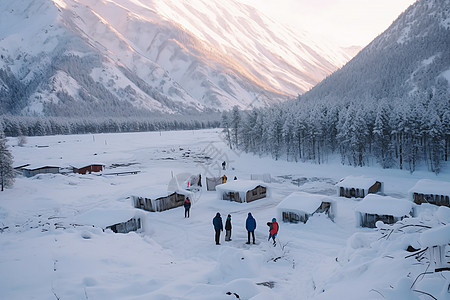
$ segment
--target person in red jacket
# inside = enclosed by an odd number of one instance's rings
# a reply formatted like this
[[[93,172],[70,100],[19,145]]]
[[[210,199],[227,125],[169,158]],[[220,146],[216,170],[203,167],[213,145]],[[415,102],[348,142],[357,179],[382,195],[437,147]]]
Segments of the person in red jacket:
[[[185,217],[189,218],[191,205],[191,202],[189,198],[190,197],[186,197],[184,204],[185,212]]]
[[[267,224],[269,227],[269,236],[268,240],[273,239],[273,245],[276,246],[276,236],[278,232],[279,228],[279,226],[277,222],[276,223],[276,218],[274,218],[273,217],[272,222],[268,222]]]

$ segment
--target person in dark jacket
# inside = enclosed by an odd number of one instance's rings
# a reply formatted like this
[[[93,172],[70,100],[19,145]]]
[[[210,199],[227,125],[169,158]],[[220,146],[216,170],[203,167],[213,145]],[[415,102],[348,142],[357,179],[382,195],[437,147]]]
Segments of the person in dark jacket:
[[[231,216],[232,215],[228,214],[227,219],[225,225],[226,234],[225,237],[225,241],[231,241],[231,231],[232,227],[231,222]]]
[[[191,206],[191,202],[189,198],[190,197],[186,197],[184,204],[185,212],[185,217],[189,218],[190,210]]]
[[[273,245],[276,246],[276,241],[275,239],[277,235],[279,228],[279,226],[277,222],[276,223],[276,218],[274,218],[273,217],[272,222],[268,222],[267,224],[269,227],[269,236],[268,240],[273,239]]]
[[[246,221],[246,228],[248,232],[248,242],[245,244],[250,244],[250,235],[252,235],[253,240],[253,244],[255,244],[255,236],[254,232],[256,228],[256,221],[250,212],[249,211]]]
[[[220,232],[223,231],[223,225],[221,216],[219,212],[218,211],[216,215],[213,219],[213,223],[215,232],[215,237],[216,245],[220,245],[219,240],[220,242]]]

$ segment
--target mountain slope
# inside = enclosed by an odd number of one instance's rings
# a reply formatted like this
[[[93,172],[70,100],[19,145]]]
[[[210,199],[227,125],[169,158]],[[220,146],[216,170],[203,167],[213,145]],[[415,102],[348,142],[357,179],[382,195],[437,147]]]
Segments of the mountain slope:
[[[425,1],[421,0],[415,3],[402,14],[384,33],[379,36],[341,69],[337,71],[324,80],[310,91],[300,97],[304,101],[316,101],[323,99],[336,101],[341,100],[353,100],[360,101],[387,98],[398,98],[407,97],[420,93],[439,95],[447,93],[450,85],[450,0],[437,0]]]
[[[216,1],[166,1],[158,0],[146,1],[128,0],[106,1],[84,0],[35,0],[19,1],[7,0],[0,2],[0,113],[60,115],[65,116],[99,114],[109,116],[138,115],[148,111],[159,113],[184,113],[228,108],[237,105],[243,108],[253,106],[259,107],[283,101],[307,90],[346,62],[349,58],[345,51],[312,39],[304,34],[291,32],[258,13],[255,9],[232,0]]]

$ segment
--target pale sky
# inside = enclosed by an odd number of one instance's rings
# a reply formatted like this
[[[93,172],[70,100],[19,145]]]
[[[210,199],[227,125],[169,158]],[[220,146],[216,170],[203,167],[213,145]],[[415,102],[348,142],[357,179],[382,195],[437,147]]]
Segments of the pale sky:
[[[274,20],[279,21],[288,25],[292,28],[301,28],[313,34],[319,34],[344,46],[354,45],[365,46],[391,25],[394,20],[416,0],[237,0],[253,6]]]

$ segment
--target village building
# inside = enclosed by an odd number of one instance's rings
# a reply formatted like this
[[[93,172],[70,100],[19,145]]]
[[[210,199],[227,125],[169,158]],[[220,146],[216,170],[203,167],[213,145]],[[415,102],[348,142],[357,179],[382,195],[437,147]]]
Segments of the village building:
[[[263,183],[258,181],[244,180],[232,180],[222,184],[215,187],[221,200],[226,200],[238,202],[242,203],[245,202],[251,202],[263,198],[267,197],[268,187]]]
[[[353,198],[351,197],[358,198],[363,198],[367,195],[373,193],[383,192],[383,183],[372,178],[367,177],[363,176],[349,176],[342,179],[336,184],[338,196],[342,197]]]
[[[206,177],[206,181],[207,191],[216,191],[216,186],[222,184],[222,177]]]
[[[362,227],[375,228],[377,221],[381,221],[386,224],[393,224],[405,218],[413,215],[413,203],[405,199],[399,199],[387,196],[383,196],[374,194],[368,194],[361,202],[356,205],[355,209],[357,225]]]
[[[42,165],[28,165],[26,166],[21,168],[23,176],[28,177],[32,177],[38,174],[58,174],[60,169],[58,166]]]
[[[297,223],[301,222],[306,223],[311,216],[317,213],[324,213],[332,220],[334,220],[336,205],[335,200],[330,197],[322,195],[303,192],[293,192],[280,202],[276,207],[278,218],[284,222]]]
[[[23,175],[23,168],[27,167],[31,164],[24,164],[17,166],[13,168],[16,175]]]
[[[417,204],[428,203],[433,204],[439,206],[445,206],[450,207],[450,200],[449,202],[450,194],[450,182],[438,181],[426,179],[422,179],[417,182],[414,187],[409,190],[412,200]]]
[[[435,272],[446,271],[450,271],[450,224],[447,225],[436,227],[428,230],[421,233],[419,241],[422,248],[427,249],[428,254],[430,263],[430,269]]]
[[[102,172],[104,168],[104,165],[102,164],[91,164],[81,167],[76,167],[72,166],[73,171],[74,173],[83,174],[90,174],[96,172]]]
[[[162,188],[156,189],[140,192],[140,194],[131,196],[132,202],[134,207],[148,211],[155,212],[159,212],[178,207],[183,206],[186,197],[188,197],[192,200],[192,193],[188,191],[184,190],[178,190],[172,192]]]
[[[116,233],[141,232],[145,231],[145,212],[135,209],[128,208],[114,209],[103,208],[101,209],[93,209],[85,213],[76,216],[71,223],[81,226],[97,227],[103,230],[110,230]]]

